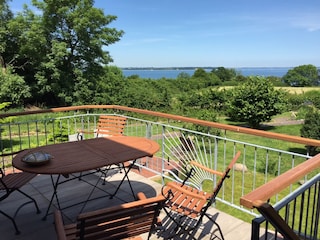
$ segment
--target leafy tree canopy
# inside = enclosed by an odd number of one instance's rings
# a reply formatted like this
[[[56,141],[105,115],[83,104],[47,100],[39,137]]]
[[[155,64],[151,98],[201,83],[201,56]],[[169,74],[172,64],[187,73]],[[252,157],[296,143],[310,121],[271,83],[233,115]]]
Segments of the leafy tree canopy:
[[[213,69],[212,72],[213,73],[217,75],[220,79],[222,82],[231,81],[236,78],[237,74],[235,70],[236,69],[228,69],[223,67],[220,67]]]
[[[318,86],[320,82],[320,80],[318,70],[316,66],[310,64],[308,65],[304,65],[298,66],[288,71],[287,73],[282,79],[285,83],[291,86],[295,87],[314,86]]]
[[[232,95],[229,100],[228,105],[228,116],[237,121],[243,121],[248,123],[251,127],[258,128],[261,122],[267,121],[271,120],[271,117],[275,115],[280,113],[283,109],[285,104],[284,95],[280,90],[275,89],[270,81],[263,77],[250,77],[248,81],[239,86],[232,89]]]
[[[112,61],[106,47],[120,40],[124,31],[119,31],[114,28],[107,27],[112,21],[116,20],[116,16],[104,15],[103,11],[94,7],[94,0],[48,0],[44,1],[32,0],[32,5],[38,9],[40,14],[36,14],[26,6],[23,11],[10,19],[6,21],[5,27],[8,34],[6,44],[1,45],[4,49],[0,53],[5,63],[11,63],[18,73],[23,76],[28,84],[32,89],[34,100],[40,101],[50,104],[64,105],[76,102],[87,103],[80,91],[84,91],[86,95],[86,99],[92,99],[96,92],[97,80],[105,73],[102,67]],[[3,30],[0,30],[1,40],[3,37]]]

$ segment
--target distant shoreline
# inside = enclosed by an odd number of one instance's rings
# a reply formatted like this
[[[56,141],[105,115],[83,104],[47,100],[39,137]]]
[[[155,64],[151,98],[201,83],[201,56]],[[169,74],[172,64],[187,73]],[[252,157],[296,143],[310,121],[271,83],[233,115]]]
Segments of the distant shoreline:
[[[219,67],[212,67],[206,66],[208,67],[123,67],[119,69],[126,70],[195,70],[199,68],[210,70],[212,70],[217,68]],[[227,69],[290,69],[294,67],[292,67],[224,67]]]
[[[142,78],[157,79],[166,78],[175,79],[182,73],[189,74],[191,77],[197,69],[197,67],[128,67],[126,68],[121,68],[123,74],[127,77],[134,75],[137,75]],[[267,77],[269,76],[282,77],[293,67],[251,67],[253,68],[247,67],[241,68],[232,68],[238,73],[244,76],[262,76]],[[215,67],[200,67],[208,72],[214,71]]]

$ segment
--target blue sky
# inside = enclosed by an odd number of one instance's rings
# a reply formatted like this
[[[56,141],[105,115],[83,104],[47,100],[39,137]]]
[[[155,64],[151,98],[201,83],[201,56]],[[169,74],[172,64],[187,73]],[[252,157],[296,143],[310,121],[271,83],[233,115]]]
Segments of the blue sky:
[[[196,66],[200,67],[211,66],[238,67],[292,67],[305,64],[312,64],[320,67],[320,0],[202,0],[198,1],[192,0],[163,0],[159,1],[151,0],[95,0],[95,6],[104,10],[105,14],[115,15],[119,18],[108,26],[123,30],[125,33],[121,40],[107,48],[114,60],[112,64],[121,67],[177,67]],[[13,0],[10,5],[16,8],[21,7],[23,0]]]

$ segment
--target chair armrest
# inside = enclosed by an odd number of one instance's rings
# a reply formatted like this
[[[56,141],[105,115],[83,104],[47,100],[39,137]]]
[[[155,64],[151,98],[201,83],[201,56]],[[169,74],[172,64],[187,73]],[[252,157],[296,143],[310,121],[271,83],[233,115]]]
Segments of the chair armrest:
[[[82,133],[85,134],[89,134],[97,132],[95,131],[90,131],[78,129],[77,132],[78,134]]]
[[[219,171],[214,170],[204,166],[199,163],[194,161],[190,161],[190,164],[202,169],[206,171],[216,175],[223,176],[224,173]]]
[[[199,163],[195,161],[190,161],[190,164],[197,167],[202,169],[206,171],[216,175],[222,176],[226,173],[218,171],[214,170],[202,165]],[[241,153],[239,150],[235,155],[232,160],[229,164],[227,168],[228,169],[232,169],[234,165],[238,159],[240,157]]]
[[[206,201],[207,199],[204,194],[199,194],[196,190],[196,192],[189,191],[191,190],[186,189],[187,187],[186,185],[182,186],[179,184],[175,182],[169,182],[163,187],[162,191],[162,195],[166,197],[166,195],[168,195],[171,193],[167,194],[170,190],[171,191],[174,196],[175,193],[173,193],[177,191],[179,192],[189,196],[197,199]],[[169,198],[166,198],[170,200],[170,195]],[[172,189],[175,190],[172,192]]]
[[[57,209],[54,213],[55,225],[55,227],[57,235],[57,239],[60,240],[67,240],[66,233],[64,227],[62,216],[60,211],[58,210]]]

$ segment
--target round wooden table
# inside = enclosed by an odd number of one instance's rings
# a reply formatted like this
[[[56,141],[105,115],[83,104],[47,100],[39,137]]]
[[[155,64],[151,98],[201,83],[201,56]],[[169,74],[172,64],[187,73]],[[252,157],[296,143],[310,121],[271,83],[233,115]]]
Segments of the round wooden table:
[[[106,166],[110,166],[114,164],[120,164],[131,160],[134,162],[128,166],[128,170],[124,169],[124,175],[116,190],[110,197],[111,198],[115,195],[126,178],[127,178],[133,195],[135,195],[129,179],[128,174],[137,159],[145,157],[150,157],[160,149],[158,143],[149,139],[140,137],[122,136],[111,136],[113,137],[91,139],[72,142],[68,142],[38,147],[21,152],[14,157],[13,162],[14,167],[23,171],[38,174],[48,174],[51,176],[51,180],[53,187],[53,193],[44,218],[45,220],[55,197],[59,209],[61,209],[57,192],[58,185],[76,178],[80,179],[83,175],[80,174],[76,176],[74,173],[80,173],[101,168]],[[31,165],[21,160],[27,155],[36,152],[43,152],[51,155],[53,157],[49,161],[42,165]],[[92,189],[84,205],[89,200],[93,191]],[[68,177],[65,181],[60,181],[61,176]],[[54,181],[53,175],[59,175]],[[71,174],[75,177],[72,178],[68,176]],[[93,189],[97,186],[95,185]],[[98,177],[97,184],[99,179]]]

